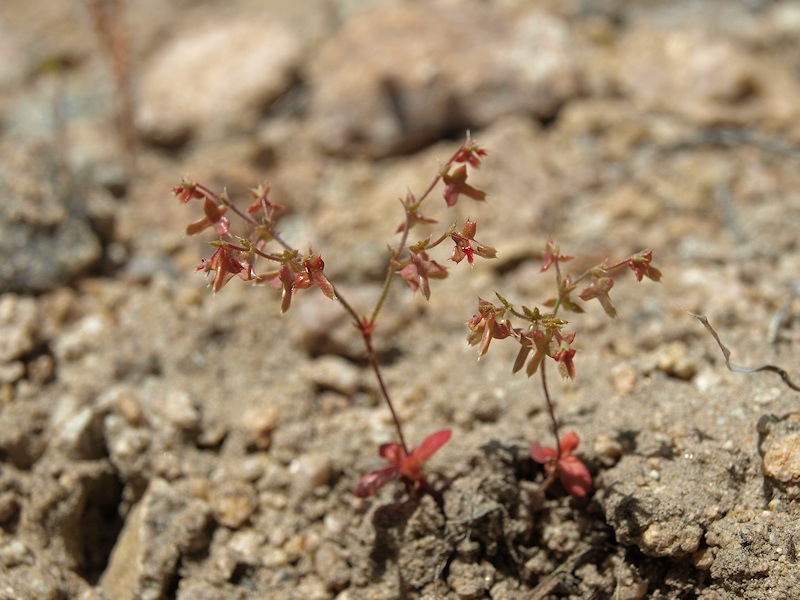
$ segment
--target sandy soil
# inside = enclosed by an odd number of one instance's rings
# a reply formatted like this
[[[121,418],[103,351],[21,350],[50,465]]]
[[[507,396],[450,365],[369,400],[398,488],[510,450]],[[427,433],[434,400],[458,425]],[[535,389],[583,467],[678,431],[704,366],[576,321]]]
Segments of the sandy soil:
[[[131,2],[125,9],[136,139],[132,151],[115,125],[114,67],[82,2],[4,0],[0,9],[0,391],[0,599],[254,598],[355,599],[434,598],[790,598],[800,596],[800,397],[773,373],[730,373],[711,336],[686,311],[707,314],[740,365],[778,364],[799,380],[800,282],[800,2],[441,2],[337,1]],[[427,302],[396,283],[375,337],[387,379],[412,445],[439,428],[452,427],[453,439],[427,464],[437,495],[409,496],[394,482],[368,500],[352,494],[359,477],[382,464],[376,449],[395,435],[355,331],[338,306],[313,288],[298,295],[290,312],[279,317],[279,292],[235,281],[215,296],[194,268],[210,252],[206,238],[183,238],[183,227],[199,215],[170,196],[185,174],[245,201],[247,189],[269,178],[275,200],[289,207],[283,230],[293,244],[321,252],[330,278],[363,311],[375,301],[405,191],[421,192],[468,130],[491,153],[475,179],[491,196],[484,205],[462,200],[450,215],[437,195],[431,207],[443,222],[470,216],[479,222],[479,239],[498,248],[498,260],[456,265]],[[551,296],[552,274],[538,272],[548,235],[576,258],[574,270],[653,247],[663,283],[638,283],[625,273],[611,291],[620,316],[612,322],[595,304],[576,317],[576,380],[549,379],[563,430],[577,430],[595,488],[586,500],[544,487],[545,473],[527,452],[533,439],[550,445],[548,416],[537,380],[510,374],[516,347],[498,340],[482,361],[464,339],[478,297],[504,296],[532,307]]]

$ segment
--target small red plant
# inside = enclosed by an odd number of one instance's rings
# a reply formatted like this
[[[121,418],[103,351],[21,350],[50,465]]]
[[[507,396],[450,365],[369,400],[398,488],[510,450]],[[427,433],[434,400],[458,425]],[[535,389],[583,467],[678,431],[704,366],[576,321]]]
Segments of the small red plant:
[[[396,476],[405,484],[408,491],[413,492],[425,489],[427,485],[422,469],[422,464],[449,440],[452,430],[446,429],[434,433],[429,436],[409,454],[402,445],[395,443],[382,444],[379,449],[379,455],[388,460],[390,464],[374,470],[363,477],[357,486],[355,492],[356,496],[364,498],[374,495],[387,483]]]
[[[558,422],[546,379],[546,357],[556,362],[562,377],[574,379],[576,349],[572,347],[577,332],[564,330],[569,322],[557,316],[560,309],[582,314],[583,310],[577,300],[588,301],[596,298],[608,316],[615,319],[617,313],[609,293],[614,284],[613,275],[620,267],[627,266],[633,271],[638,282],[645,277],[660,282],[661,272],[652,265],[652,250],[645,250],[613,264],[602,263],[575,277],[561,272],[561,264],[574,258],[561,254],[557,245],[550,238],[544,247],[542,273],[553,267],[556,277],[557,296],[542,303],[551,310],[545,312],[538,308],[516,307],[498,293],[500,305],[478,298],[478,312],[466,323],[470,331],[467,340],[472,345],[479,345],[479,357],[487,353],[492,339],[514,338],[520,346],[512,371],[516,373],[524,368],[529,377],[539,372],[544,396],[556,443],[554,447],[544,447],[534,441],[530,449],[532,458],[545,466],[548,477],[544,485],[548,486],[558,477],[567,492],[575,497],[584,497],[590,492],[592,484],[591,475],[582,460],[573,454],[578,445],[579,437],[573,432],[560,437]],[[508,317],[512,317],[527,323],[527,328],[515,328]]]
[[[548,447],[542,447],[536,440],[531,444],[530,453],[533,459],[544,466],[550,480],[558,476],[565,490],[570,494],[577,497],[585,497],[592,489],[592,479],[588,469],[580,458],[572,454],[579,444],[579,438],[575,432],[569,432],[561,438],[558,448]]]
[[[475,240],[477,223],[468,219],[459,230],[457,221],[432,241],[430,236],[409,245],[410,231],[420,223],[437,223],[422,212],[426,201],[439,183],[443,183],[442,196],[447,207],[453,207],[463,195],[477,201],[485,200],[486,192],[468,183],[468,168],[478,168],[487,152],[468,136],[464,144],[442,165],[426,190],[418,198],[409,192],[402,204],[405,218],[396,231],[400,238],[389,247],[386,276],[371,313],[360,315],[327,277],[323,258],[316,252],[302,253],[283,238],[277,226],[283,207],[271,200],[269,183],[253,188],[250,206],[243,211],[224,193],[218,193],[199,183],[185,179],[172,192],[183,204],[195,200],[202,203],[203,216],[187,226],[186,233],[191,236],[211,228],[218,238],[211,243],[215,249],[211,257],[203,259],[197,269],[211,276],[210,286],[216,293],[235,277],[255,283],[268,284],[281,291],[280,313],[287,312],[297,291],[316,286],[326,297],[337,300],[361,333],[368,361],[376,378],[379,391],[392,416],[398,441],[381,445],[379,453],[392,463],[367,474],[358,485],[355,493],[361,497],[371,496],[395,476],[404,482],[409,492],[425,491],[428,487],[422,471],[422,463],[449,440],[451,430],[442,430],[430,436],[418,447],[410,451],[405,440],[401,423],[384,380],[372,341],[379,317],[393,282],[402,279],[414,293],[419,289],[427,300],[431,297],[430,280],[448,276],[447,268],[430,257],[429,253],[448,240],[454,243],[449,259],[458,264],[465,258],[471,266],[476,257],[495,258],[495,249]],[[244,223],[244,230],[239,236],[232,233],[232,217]],[[258,272],[257,267],[264,263],[272,265],[265,272]]]

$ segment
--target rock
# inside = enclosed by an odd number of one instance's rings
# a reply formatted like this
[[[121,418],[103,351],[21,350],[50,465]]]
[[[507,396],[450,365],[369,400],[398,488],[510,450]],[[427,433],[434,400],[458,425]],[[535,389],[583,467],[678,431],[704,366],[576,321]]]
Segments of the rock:
[[[252,486],[239,482],[224,482],[212,490],[209,500],[214,517],[218,523],[231,529],[238,529],[247,522],[257,507],[257,498]]]
[[[170,427],[183,432],[193,432],[198,429],[200,421],[200,414],[191,396],[184,391],[178,390],[163,391],[154,389],[152,395],[147,395],[143,400],[154,416],[154,421],[157,425]]]
[[[177,577],[176,570],[181,556],[188,552],[196,552],[208,546],[206,530],[210,515],[208,503],[191,496],[190,491],[179,485],[171,485],[162,479],[154,479],[142,499],[127,516],[123,529],[111,554],[108,566],[100,580],[99,587],[109,596],[118,600],[136,599],[155,600],[164,597],[169,583]]]
[[[673,113],[701,125],[733,124],[752,127],[755,117],[762,121],[787,122],[798,117],[797,105],[800,88],[785,69],[776,64],[760,61],[731,40],[723,39],[698,29],[665,30],[643,27],[624,37],[619,46],[619,77],[623,89],[641,109]]]
[[[274,405],[268,405],[263,407],[256,407],[248,409],[244,414],[240,426],[245,435],[247,445],[259,450],[266,451],[272,446],[273,435],[279,424],[280,418],[280,409]]]
[[[653,556],[683,556],[694,553],[698,549],[703,533],[702,528],[696,525],[682,523],[676,527],[668,523],[653,523],[642,533],[642,550],[647,554]]]
[[[659,370],[670,376],[683,380],[691,380],[698,370],[698,363],[697,359],[691,352],[685,343],[678,341],[674,341],[665,345],[659,346],[656,350],[656,363]]]
[[[39,600],[57,600],[64,597],[56,576],[47,570],[33,566],[24,565],[2,574],[4,598],[35,598]]]
[[[4,364],[0,364],[0,384],[12,384],[22,379],[25,375],[25,364],[21,361],[15,361]]]
[[[340,590],[348,584],[349,580],[348,566],[346,561],[342,555],[342,550],[337,546],[330,542],[323,542],[314,554],[314,565],[315,571],[322,579],[329,590],[336,591]]]
[[[331,153],[383,156],[416,148],[453,129],[485,126],[502,116],[518,112],[538,117],[550,117],[565,100],[577,92],[577,78],[569,34],[564,22],[550,15],[534,11],[513,15],[494,6],[465,2],[456,9],[444,4],[385,6],[355,14],[332,39],[321,45],[308,68],[311,99],[311,125],[320,144]]]
[[[495,578],[495,569],[490,563],[484,562],[477,565],[456,559],[451,562],[449,569],[448,582],[459,599],[469,600],[486,597],[488,590],[492,588]]]
[[[5,490],[0,493],[0,524],[7,524],[18,515],[21,503],[21,496],[17,490]]]
[[[639,371],[632,363],[619,363],[613,367],[611,372],[616,393],[622,396],[628,396],[633,393],[636,388],[639,378]]]
[[[114,327],[112,320],[107,316],[101,313],[88,315],[62,332],[53,342],[53,353],[58,361],[76,361],[81,359],[101,345],[104,340],[110,335]]]
[[[622,444],[617,440],[606,434],[599,434],[595,439],[593,446],[593,450],[597,455],[600,461],[607,467],[614,465],[621,457],[624,451]]]
[[[0,176],[0,253],[3,257],[0,267],[0,288],[6,292],[37,293],[51,290],[71,281],[94,265],[102,257],[102,244],[91,223],[92,215],[87,203],[87,192],[73,181],[65,182],[56,152],[52,147],[33,143],[17,143],[0,145],[0,161],[3,165]]]
[[[361,378],[359,369],[350,361],[341,357],[329,355],[317,358],[312,362],[310,375],[312,380],[320,389],[333,390],[345,396],[351,396],[358,390]]]
[[[21,540],[12,539],[0,547],[0,565],[7,568],[22,565],[31,565],[35,563],[35,558],[32,552]]]
[[[798,557],[796,540],[800,538],[800,526],[795,515],[788,512],[780,512],[736,506],[733,510],[711,525],[705,539],[713,554],[713,562],[709,565],[709,574],[719,585],[720,592],[724,598],[790,598],[795,596],[798,588],[796,563]],[[769,577],[768,590],[763,582]]]
[[[141,107],[137,125],[145,138],[154,143],[169,146],[179,145],[194,135],[213,137],[236,131],[245,131],[254,128],[261,112],[292,86],[303,47],[294,32],[277,20],[256,20],[215,23],[209,27],[179,35],[146,66],[141,87]]]
[[[310,453],[301,456],[291,462],[289,469],[291,477],[291,484],[292,492],[299,496],[305,496],[319,486],[326,485],[329,481],[331,473],[331,464],[330,457],[324,454]]]
[[[89,406],[81,406],[80,402],[74,396],[65,396],[56,406],[51,416],[49,442],[48,448],[59,450],[69,457],[78,460],[87,460],[99,458],[104,455],[106,450],[103,435],[103,415],[97,410]]]
[[[759,450],[762,456],[762,473],[767,478],[780,486],[789,486],[794,488],[791,492],[793,496],[798,494],[797,488],[800,483],[800,427],[800,415],[795,413],[782,417],[778,417],[767,415],[762,416],[758,423],[759,441]]]
[[[762,460],[762,468],[764,475],[783,483],[800,483],[800,435],[795,434],[771,441]]]
[[[625,454],[614,466],[603,473],[604,489],[600,494],[606,517],[620,543],[636,546],[648,556],[663,557],[689,557],[698,550],[705,530],[737,501],[740,487],[735,475],[744,470],[747,460],[734,453],[721,450],[705,442],[692,442],[678,457],[668,459]],[[643,434],[637,440],[637,452],[645,453],[650,445]]]
[[[26,402],[15,402],[3,408],[2,417],[3,425],[0,429],[0,453],[3,457],[3,461],[22,469],[28,469],[40,458],[45,449],[46,441],[40,433],[46,429],[48,422],[48,411],[43,406]]]
[[[23,357],[34,349],[39,342],[39,323],[41,319],[36,303],[33,299],[21,297],[13,294],[5,294],[0,297],[0,364],[9,363]]]

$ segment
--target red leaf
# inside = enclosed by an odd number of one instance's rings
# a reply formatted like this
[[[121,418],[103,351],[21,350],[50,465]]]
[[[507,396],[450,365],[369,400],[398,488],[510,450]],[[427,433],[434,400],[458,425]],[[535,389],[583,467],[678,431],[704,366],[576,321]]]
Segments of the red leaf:
[[[590,491],[592,487],[592,482],[591,475],[583,462],[577,456],[569,456],[557,462],[557,466],[560,480],[565,489],[570,495],[581,498],[585,497]]]
[[[376,469],[362,477],[355,490],[355,496],[362,498],[370,497],[376,493],[387,483],[397,475],[397,466],[393,464]]]
[[[535,461],[541,464],[545,464],[551,461],[557,457],[557,453],[555,449],[550,447],[543,447],[535,440],[531,445],[530,450],[530,454]]]
[[[445,429],[436,432],[427,437],[419,446],[412,450],[411,456],[417,459],[418,461],[423,462],[431,456],[449,440],[451,436],[451,429]]]

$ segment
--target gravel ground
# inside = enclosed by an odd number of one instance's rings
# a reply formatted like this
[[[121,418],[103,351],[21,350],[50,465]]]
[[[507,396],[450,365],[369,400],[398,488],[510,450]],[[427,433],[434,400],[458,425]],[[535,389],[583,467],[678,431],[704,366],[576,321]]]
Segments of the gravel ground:
[[[771,372],[729,372],[714,341],[688,311],[707,315],[739,365],[777,364],[800,380],[800,247],[800,2],[658,1],[501,1],[257,0],[104,3],[122,8],[115,53],[96,35],[90,1],[2,0],[0,15],[0,599],[149,599],[652,598],[792,598],[800,595],[800,397]],[[300,293],[282,318],[278,291],[235,281],[215,295],[194,268],[210,252],[205,239],[183,237],[183,227],[199,216],[169,194],[185,174],[245,201],[247,190],[269,179],[274,200],[289,207],[282,230],[295,246],[321,252],[330,278],[363,311],[376,300],[406,190],[420,193],[469,131],[490,153],[474,180],[490,194],[486,204],[462,199],[453,212],[479,222],[479,239],[498,248],[498,260],[453,266],[449,279],[433,282],[430,303],[395,285],[374,338],[410,443],[448,426],[454,436],[427,465],[436,495],[409,496],[394,482],[367,500],[352,494],[359,477],[382,464],[376,447],[393,439],[393,427],[354,330],[338,306],[314,289]],[[620,276],[612,292],[620,316],[612,322],[595,304],[574,318],[577,374],[573,382],[549,377],[562,428],[578,432],[595,488],[582,500],[543,485],[546,475],[527,453],[533,439],[549,444],[549,420],[537,380],[510,374],[516,348],[498,340],[483,360],[464,342],[477,297],[503,296],[533,307],[552,295],[552,274],[538,272],[549,235],[580,269],[653,247],[661,284]],[[452,223],[437,195],[430,208]],[[128,72],[129,95],[116,77]]]

